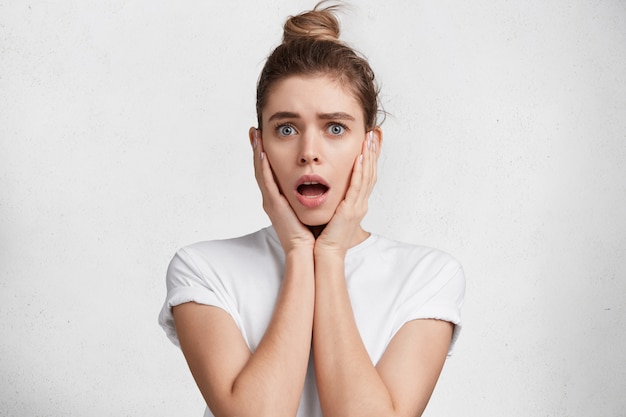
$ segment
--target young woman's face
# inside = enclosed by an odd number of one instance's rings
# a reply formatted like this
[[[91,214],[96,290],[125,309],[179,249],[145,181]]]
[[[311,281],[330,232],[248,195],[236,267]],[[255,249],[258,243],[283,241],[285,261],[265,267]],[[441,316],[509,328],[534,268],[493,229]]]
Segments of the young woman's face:
[[[293,76],[279,82],[274,86],[268,97],[267,103],[262,112],[262,143],[279,187],[302,223],[309,226],[323,225],[330,221],[339,203],[344,199],[356,159],[361,152],[366,135],[362,108],[356,98],[328,76],[309,77]]]

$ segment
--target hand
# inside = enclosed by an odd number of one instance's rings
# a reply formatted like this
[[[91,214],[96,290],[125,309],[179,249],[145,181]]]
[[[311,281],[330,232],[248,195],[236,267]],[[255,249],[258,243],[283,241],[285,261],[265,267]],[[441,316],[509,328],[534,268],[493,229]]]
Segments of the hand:
[[[368,210],[368,200],[377,179],[377,162],[381,131],[377,128],[367,134],[367,139],[363,141],[362,152],[355,161],[349,186],[344,199],[339,205],[329,223],[316,241],[314,251],[315,255],[328,254],[334,254],[344,258],[348,249],[366,237],[366,233],[360,226],[361,222]]]
[[[251,127],[250,132],[250,137],[254,155],[254,162],[255,176],[261,192],[263,200],[263,207],[276,231],[284,251],[286,254],[295,249],[306,249],[312,252],[315,242],[315,238],[309,229],[303,224],[300,221],[286,199],[280,192],[275,180],[268,158],[264,152],[261,131]]]

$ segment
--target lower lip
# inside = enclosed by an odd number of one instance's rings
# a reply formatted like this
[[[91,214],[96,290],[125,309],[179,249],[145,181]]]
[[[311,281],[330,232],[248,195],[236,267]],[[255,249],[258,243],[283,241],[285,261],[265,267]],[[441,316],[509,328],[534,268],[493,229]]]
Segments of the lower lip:
[[[328,196],[328,191],[318,196],[312,197],[307,197],[297,192],[295,193],[298,201],[304,206],[308,208],[315,208],[321,205],[327,200]]]

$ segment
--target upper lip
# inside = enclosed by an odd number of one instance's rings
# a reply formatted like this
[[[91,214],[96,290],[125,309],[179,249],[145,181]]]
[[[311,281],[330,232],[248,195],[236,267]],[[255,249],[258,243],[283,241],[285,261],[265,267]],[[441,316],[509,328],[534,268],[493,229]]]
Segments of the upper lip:
[[[310,183],[323,185],[328,188],[330,188],[330,187],[326,181],[320,176],[316,174],[311,174],[307,175],[304,175],[299,178],[295,185],[295,189],[304,184]]]

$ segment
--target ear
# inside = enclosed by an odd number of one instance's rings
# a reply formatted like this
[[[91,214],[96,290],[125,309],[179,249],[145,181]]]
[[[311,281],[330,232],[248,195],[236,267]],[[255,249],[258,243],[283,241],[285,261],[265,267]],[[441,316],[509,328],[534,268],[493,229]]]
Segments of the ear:
[[[249,139],[251,144],[253,148],[256,148],[258,139],[259,139],[261,135],[261,131],[258,129],[254,127],[250,127],[249,132]]]

